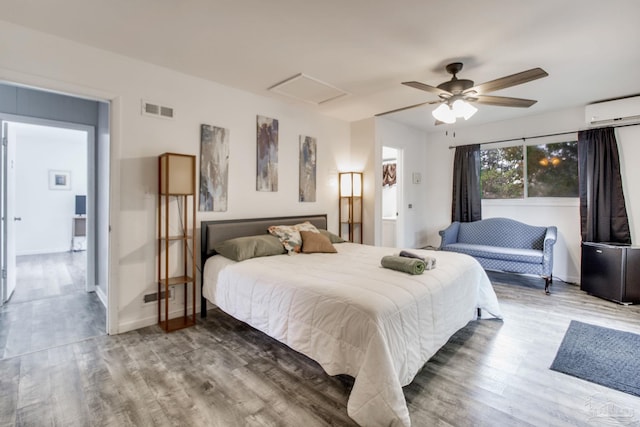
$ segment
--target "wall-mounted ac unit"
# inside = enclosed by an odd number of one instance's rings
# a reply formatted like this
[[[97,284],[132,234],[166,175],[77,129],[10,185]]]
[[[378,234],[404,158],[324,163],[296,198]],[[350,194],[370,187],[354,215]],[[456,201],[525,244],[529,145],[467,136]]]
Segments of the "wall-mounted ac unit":
[[[605,126],[615,124],[627,124],[640,122],[640,96],[637,96],[591,104],[585,107],[585,115],[586,123],[590,126]]]

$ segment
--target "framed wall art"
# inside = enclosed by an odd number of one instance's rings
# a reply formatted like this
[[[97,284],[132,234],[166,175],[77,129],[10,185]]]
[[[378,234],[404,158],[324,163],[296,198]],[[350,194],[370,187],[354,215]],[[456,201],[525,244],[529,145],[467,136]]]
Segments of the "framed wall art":
[[[200,175],[199,211],[211,211],[222,212],[227,211],[228,197],[228,176],[229,154],[229,130],[224,128],[203,124],[201,128]]]
[[[278,191],[278,121],[279,120],[257,115],[257,158],[256,191],[267,191],[274,192]]]
[[[71,171],[49,170],[49,190],[71,190]]]
[[[299,140],[299,202],[316,202],[316,148],[317,150],[316,138],[313,137],[300,135]]]

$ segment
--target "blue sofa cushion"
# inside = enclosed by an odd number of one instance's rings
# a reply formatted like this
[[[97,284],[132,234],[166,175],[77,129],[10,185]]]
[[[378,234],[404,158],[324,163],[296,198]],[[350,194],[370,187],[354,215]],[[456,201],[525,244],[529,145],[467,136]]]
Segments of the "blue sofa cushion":
[[[474,257],[486,258],[500,260],[520,262],[527,263],[542,264],[543,258],[543,250],[527,249],[509,248],[486,245],[459,243],[453,243],[446,246],[446,251],[453,251],[470,255]]]

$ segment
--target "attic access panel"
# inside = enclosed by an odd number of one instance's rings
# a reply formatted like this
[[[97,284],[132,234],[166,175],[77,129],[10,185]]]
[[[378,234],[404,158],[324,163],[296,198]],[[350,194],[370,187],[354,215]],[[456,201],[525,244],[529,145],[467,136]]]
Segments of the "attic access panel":
[[[348,94],[347,92],[312,77],[300,73],[270,87],[269,90],[288,97],[317,105],[339,98]]]

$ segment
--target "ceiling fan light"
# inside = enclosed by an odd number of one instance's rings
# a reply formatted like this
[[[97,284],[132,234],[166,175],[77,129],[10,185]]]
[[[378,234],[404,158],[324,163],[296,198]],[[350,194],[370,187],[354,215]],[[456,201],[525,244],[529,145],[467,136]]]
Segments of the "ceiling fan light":
[[[466,102],[463,100],[459,99],[454,102],[452,107],[454,113],[456,117],[463,117],[466,121],[471,117],[477,112],[477,108]]]
[[[467,104],[466,111],[463,117],[464,117],[465,120],[467,120],[473,116],[478,110],[477,108],[472,105],[468,103]]]
[[[455,123],[456,117],[454,113],[451,109],[446,103],[443,103],[435,109],[432,113],[433,117],[437,120],[449,124]]]

